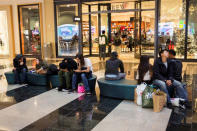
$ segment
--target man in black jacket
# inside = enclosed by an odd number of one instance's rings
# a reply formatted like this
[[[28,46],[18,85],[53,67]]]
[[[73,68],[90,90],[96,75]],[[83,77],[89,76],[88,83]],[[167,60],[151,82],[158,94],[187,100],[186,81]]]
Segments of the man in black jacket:
[[[107,80],[115,80],[124,79],[126,75],[124,72],[124,67],[123,62],[119,59],[118,58],[118,54],[117,52],[113,52],[111,53],[111,57],[110,59],[106,61],[106,65],[105,78]],[[119,71],[120,68],[120,73]]]
[[[176,96],[174,97],[185,99],[183,100],[187,100],[187,96],[188,96],[186,89],[183,87],[187,85],[181,83],[182,79],[182,62],[178,60],[175,58],[176,54],[177,53],[173,50],[169,50],[169,57],[171,61],[171,67],[170,65],[172,73],[170,73],[170,79],[174,80],[173,81],[173,85],[178,88],[176,90]]]
[[[173,65],[169,59],[168,60],[169,55],[168,50],[162,50],[159,54],[160,56],[161,57],[156,60],[155,60],[153,68],[153,73],[154,85],[158,86],[159,88],[167,94],[167,102],[170,106],[171,104],[169,92],[170,88],[176,88],[177,92],[181,92],[185,89],[183,89],[183,85],[179,82],[173,79],[173,70],[172,65]],[[184,98],[185,99],[183,95],[181,95],[180,98]]]
[[[13,63],[14,67],[13,71],[15,75],[15,83],[18,84],[24,84],[26,80],[26,73],[28,70],[26,63],[26,58],[22,55],[18,55],[14,58]]]

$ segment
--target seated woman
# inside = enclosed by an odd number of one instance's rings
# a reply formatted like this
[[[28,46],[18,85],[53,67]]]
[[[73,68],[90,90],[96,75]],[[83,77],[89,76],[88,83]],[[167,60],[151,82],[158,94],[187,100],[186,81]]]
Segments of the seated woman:
[[[13,71],[15,76],[15,83],[18,84],[24,84],[26,80],[26,73],[28,70],[26,63],[26,58],[22,55],[18,55],[14,58],[13,63],[14,67]]]
[[[74,70],[74,73],[72,79],[72,88],[71,92],[75,90],[77,87],[78,82],[79,78],[81,78],[84,85],[85,86],[86,94],[91,94],[90,91],[89,82],[88,84],[88,79],[92,77],[92,73],[93,69],[92,64],[90,60],[91,59],[85,58],[84,57],[82,54],[77,54],[76,57],[77,64],[77,68],[78,69]]]
[[[77,63],[71,58],[66,58],[59,64],[60,70],[58,74],[61,86],[58,89],[58,91],[62,91],[62,89],[64,89],[69,90],[67,89],[72,89],[72,80],[73,70],[76,70],[77,68]]]
[[[105,78],[107,80],[117,80],[124,79],[126,75],[124,72],[124,67],[123,62],[119,59],[118,58],[118,54],[117,52],[113,52],[111,53],[111,57],[110,59],[106,61],[106,65]],[[120,71],[119,73],[119,69],[120,67]]]
[[[153,73],[152,66],[149,62],[149,57],[145,55],[143,56],[141,56],[140,59],[140,65],[139,63],[136,79],[138,80],[138,84],[142,84],[140,83],[144,82],[148,84],[151,84],[152,80],[152,77]]]
[[[40,58],[38,58],[40,57],[36,58],[36,73],[41,74],[46,74],[47,72],[48,67],[47,63]]]

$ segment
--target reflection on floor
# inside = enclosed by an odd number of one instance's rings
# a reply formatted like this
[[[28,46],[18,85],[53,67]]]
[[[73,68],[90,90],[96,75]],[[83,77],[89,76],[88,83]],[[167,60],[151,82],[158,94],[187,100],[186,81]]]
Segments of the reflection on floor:
[[[115,109],[123,101],[119,100],[110,98],[100,97],[100,94],[98,84],[96,88],[96,96],[75,96],[75,94],[59,93],[54,89],[49,89],[45,87],[38,87],[23,85],[7,85],[5,78],[1,76],[3,72],[10,71],[12,64],[10,60],[0,60],[0,113],[5,115],[0,116],[0,129],[9,130],[14,129],[33,130],[31,131],[40,130],[53,130],[57,131],[70,130],[90,130],[97,126],[101,124],[97,124],[109,118],[111,111],[115,111]],[[197,128],[197,92],[196,88],[197,78],[197,63],[190,63],[186,62],[188,63],[183,63],[183,79],[186,84],[187,82],[187,88],[189,95],[189,99],[192,103],[191,108],[184,110],[177,108],[173,110],[168,124],[167,131],[186,131],[191,130],[195,131]],[[125,63],[125,71],[127,74],[127,79],[135,79],[135,76],[139,60],[133,58],[132,54],[127,54],[122,53],[120,57]],[[99,58],[95,57],[90,57],[93,64],[94,72],[99,78],[104,76],[104,71],[105,63],[99,61]],[[54,59],[47,61],[50,63],[54,63],[58,65],[58,63],[62,59]],[[23,114],[20,110],[24,110],[23,107],[26,108],[27,104],[31,106],[25,110],[26,116],[19,116]],[[15,123],[9,123],[9,125],[4,122],[6,117],[9,120],[14,119]],[[28,111],[39,113],[29,118],[30,115]],[[32,65],[32,58],[28,62],[28,66],[31,67]],[[64,97],[69,95],[73,99],[64,98]],[[8,110],[15,112],[13,114],[9,114]],[[36,111],[40,108],[44,111],[42,112]],[[8,128],[10,125],[14,124],[12,127]],[[151,59],[151,63],[153,63],[153,59]],[[53,103],[50,101],[58,101]],[[129,119],[130,116],[125,116]],[[8,113],[7,115],[4,114]]]

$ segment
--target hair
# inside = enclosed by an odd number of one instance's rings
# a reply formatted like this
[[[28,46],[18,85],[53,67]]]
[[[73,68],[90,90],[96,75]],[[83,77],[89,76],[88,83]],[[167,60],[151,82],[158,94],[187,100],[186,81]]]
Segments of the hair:
[[[67,69],[67,65],[66,62],[61,62],[59,65],[60,69]]]
[[[172,56],[176,56],[176,52],[175,51],[171,49],[170,51],[169,49],[169,54],[174,55]]]
[[[145,55],[144,55],[140,57],[140,63],[138,67],[139,78],[138,81],[139,84],[143,82],[144,76],[145,75],[148,70],[149,72],[150,67],[149,60],[149,56]]]
[[[103,29],[102,34],[105,34],[105,30],[104,31]]]
[[[166,49],[162,49],[159,53],[160,58],[161,57],[161,53],[162,55],[165,51],[169,51]]]
[[[115,60],[113,59],[117,59],[118,55],[118,53],[116,52],[112,52],[111,55],[110,59]]]
[[[83,66],[85,65],[85,62],[83,54],[78,54],[77,53],[76,58],[80,59],[80,63],[82,67]]]

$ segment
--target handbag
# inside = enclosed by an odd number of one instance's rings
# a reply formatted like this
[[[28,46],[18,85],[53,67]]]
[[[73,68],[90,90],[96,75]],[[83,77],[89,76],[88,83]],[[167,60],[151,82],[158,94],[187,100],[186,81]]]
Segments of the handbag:
[[[78,86],[78,93],[84,93],[85,92],[85,88],[83,84],[81,83],[79,83]]]

